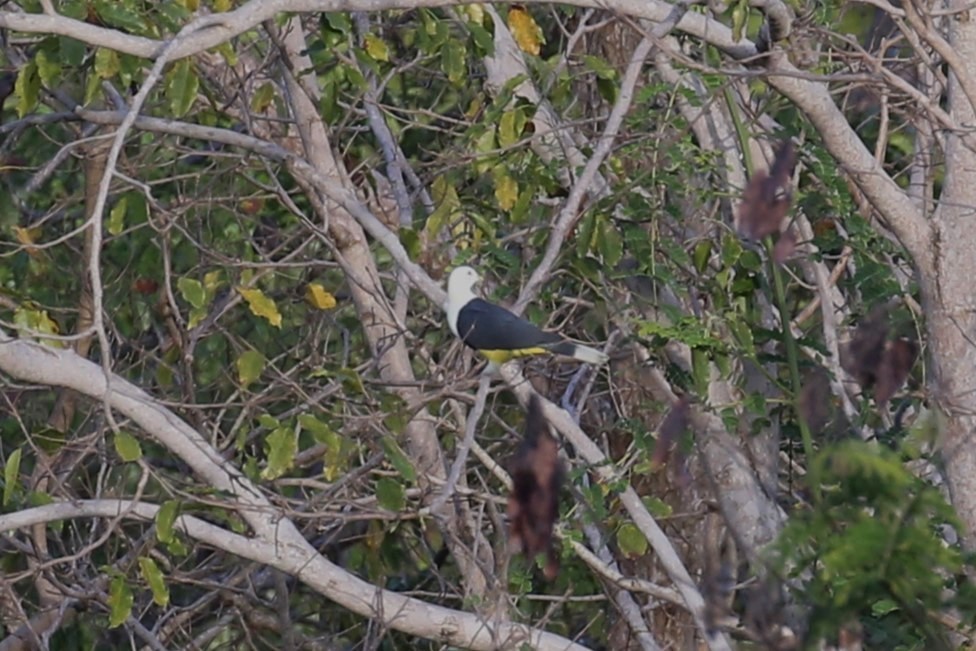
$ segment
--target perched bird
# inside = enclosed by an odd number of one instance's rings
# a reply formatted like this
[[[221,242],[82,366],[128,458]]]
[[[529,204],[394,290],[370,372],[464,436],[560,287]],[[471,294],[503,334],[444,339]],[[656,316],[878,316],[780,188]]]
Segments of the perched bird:
[[[500,365],[514,358],[549,353],[571,357],[586,363],[600,365],[608,362],[608,356],[601,351],[568,341],[556,333],[546,332],[504,308],[484,300],[474,293],[474,287],[480,280],[476,271],[467,265],[454,269],[449,278],[445,308],[450,330],[468,346],[480,352],[494,365]]]

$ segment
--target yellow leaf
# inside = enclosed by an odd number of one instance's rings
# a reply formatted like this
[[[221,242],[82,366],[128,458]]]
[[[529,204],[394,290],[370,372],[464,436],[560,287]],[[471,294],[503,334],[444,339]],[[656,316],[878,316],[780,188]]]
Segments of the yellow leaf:
[[[41,233],[41,227],[26,228],[14,225],[13,230],[17,241],[24,245],[24,250],[30,255],[35,257],[38,253],[38,249],[33,245],[37,240]]]
[[[330,293],[319,283],[308,283],[306,290],[306,300],[314,307],[321,310],[333,309],[337,304],[336,298]]]
[[[264,318],[275,327],[280,328],[282,323],[282,317],[278,310],[274,301],[266,296],[260,289],[250,289],[238,286],[237,291],[249,305],[251,312],[257,316]]]
[[[509,27],[517,43],[522,50],[533,55],[539,55],[541,45],[544,41],[542,31],[531,16],[523,7],[513,7],[509,10],[508,17]]]
[[[479,24],[483,24],[484,16],[484,9],[482,4],[475,3],[467,6],[466,10],[470,21]]]
[[[386,43],[379,37],[372,34],[365,35],[365,48],[370,57],[378,61],[389,62],[389,49]]]
[[[495,196],[501,209],[507,211],[511,210],[515,206],[518,196],[518,184],[515,179],[504,172],[495,176]]]
[[[227,12],[232,8],[232,4],[231,0],[214,0],[214,10],[217,12]]]

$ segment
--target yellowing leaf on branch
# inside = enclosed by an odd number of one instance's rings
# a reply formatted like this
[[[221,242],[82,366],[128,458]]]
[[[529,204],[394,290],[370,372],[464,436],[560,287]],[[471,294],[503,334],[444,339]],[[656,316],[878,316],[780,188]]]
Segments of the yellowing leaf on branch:
[[[13,230],[17,241],[23,245],[26,252],[33,257],[38,256],[38,251],[37,247],[33,246],[41,234],[41,227],[26,228],[14,225]]]
[[[264,294],[260,289],[250,289],[238,286],[237,291],[244,299],[248,304],[251,312],[257,316],[264,318],[273,326],[280,328],[282,324],[282,317],[278,310],[275,302]]]
[[[539,55],[544,38],[540,28],[525,8],[518,6],[513,6],[508,12],[508,21],[509,27],[516,42],[523,51],[533,55]]]
[[[306,290],[306,300],[314,307],[321,310],[325,310],[335,308],[337,304],[336,298],[319,283],[308,283]]]
[[[111,79],[120,72],[120,60],[117,52],[106,48],[97,48],[95,58],[95,72],[100,79]]]
[[[377,61],[389,62],[390,58],[389,48],[383,39],[373,34],[367,34],[365,37],[365,47],[366,51],[370,57]]]
[[[501,209],[507,211],[511,210],[515,205],[518,198],[518,182],[506,172],[495,173],[495,196]]]
[[[295,456],[297,452],[297,438],[295,433],[291,428],[279,427],[266,437],[265,444],[267,455],[267,465],[261,473],[262,479],[273,480],[280,477],[293,467]]]
[[[465,9],[470,21],[478,24],[482,24],[484,20],[484,5],[477,3],[467,5]]]
[[[64,347],[64,343],[57,340],[45,340],[42,335],[58,335],[60,331],[58,324],[48,314],[46,310],[38,309],[29,305],[21,305],[15,310],[13,322],[21,337],[29,337],[39,335],[44,343],[53,347]]]
[[[266,362],[265,358],[260,352],[253,350],[247,350],[238,357],[236,364],[239,380],[244,388],[259,378],[265,367]]]

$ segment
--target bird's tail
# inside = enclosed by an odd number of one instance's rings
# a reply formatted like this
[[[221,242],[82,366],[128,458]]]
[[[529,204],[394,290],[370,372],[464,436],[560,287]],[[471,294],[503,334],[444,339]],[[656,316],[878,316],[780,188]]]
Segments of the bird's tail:
[[[582,345],[570,342],[564,341],[547,347],[548,350],[554,353],[574,358],[582,362],[597,365],[605,364],[609,359],[608,355],[598,350]]]

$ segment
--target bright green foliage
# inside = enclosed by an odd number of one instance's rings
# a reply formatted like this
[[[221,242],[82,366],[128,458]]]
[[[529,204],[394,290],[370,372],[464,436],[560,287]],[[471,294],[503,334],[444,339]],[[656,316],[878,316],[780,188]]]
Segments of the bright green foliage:
[[[159,606],[164,607],[169,604],[170,596],[169,589],[166,584],[164,575],[154,560],[148,557],[140,557],[139,562],[140,572],[143,578],[149,586],[153,596],[153,601]]]
[[[138,440],[130,433],[123,431],[119,431],[114,438],[114,444],[116,451],[121,459],[126,462],[136,461],[142,457],[142,451]]]
[[[22,448],[17,448],[8,457],[4,465],[4,475],[3,506],[6,508],[11,504],[17,491],[22,453]]]
[[[825,488],[822,502],[793,516],[777,544],[779,570],[803,581],[805,601],[813,606],[812,628],[816,633],[828,635],[853,620],[860,619],[869,635],[891,648],[924,640],[928,649],[946,641],[927,613],[959,606],[972,613],[976,607],[971,590],[957,582],[966,560],[961,551],[944,543],[943,527],[959,527],[953,512],[939,491],[908,472],[898,454],[874,445],[851,441],[827,449],[814,460]],[[908,624],[895,638],[890,626],[896,618]]]
[[[134,601],[134,596],[130,587],[123,576],[117,576],[111,580],[109,592],[108,603],[110,611],[109,616],[109,628],[115,628],[120,626],[130,617]]]

